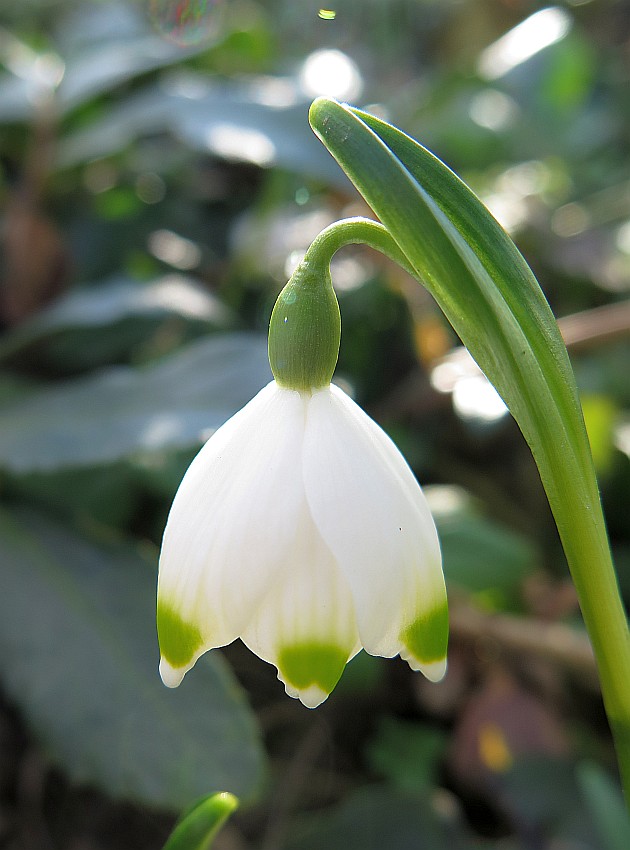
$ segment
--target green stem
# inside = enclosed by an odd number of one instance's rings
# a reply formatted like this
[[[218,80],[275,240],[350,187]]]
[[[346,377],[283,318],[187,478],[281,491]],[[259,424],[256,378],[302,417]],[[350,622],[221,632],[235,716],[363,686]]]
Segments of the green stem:
[[[598,488],[586,435],[576,399],[577,415],[563,438],[550,407],[541,411],[534,402],[536,429],[543,437],[532,449],[556,521],[578,596],[586,628],[589,634],[597,661],[604,703],[616,747],[621,777],[627,800],[630,805],[630,634],[611,556]],[[314,264],[328,264],[335,251],[347,244],[364,243],[388,256],[421,282],[419,275],[388,230],[378,222],[362,218],[354,218],[337,222],[320,233],[307,252],[305,259]],[[555,397],[554,385],[547,374],[550,405]]]
[[[592,497],[585,501],[577,489],[565,495],[561,509],[556,505],[554,513],[577,593],[584,621],[596,656],[604,703],[615,744],[621,778],[627,802],[630,807],[630,637],[627,618],[621,598],[613,565],[599,497],[593,475]]]
[[[411,275],[415,277],[416,273],[406,257],[388,231],[382,224],[373,220],[361,217],[353,217],[338,221],[330,225],[320,232],[307,251],[304,260],[317,266],[329,265],[332,257],[337,250],[349,244],[365,244],[379,251],[397,263]]]

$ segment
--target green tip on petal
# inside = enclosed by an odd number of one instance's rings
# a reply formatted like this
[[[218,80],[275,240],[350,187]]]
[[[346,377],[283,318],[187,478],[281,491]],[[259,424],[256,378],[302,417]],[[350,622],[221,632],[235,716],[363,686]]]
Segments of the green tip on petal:
[[[203,639],[198,627],[185,621],[173,608],[162,601],[158,601],[157,616],[157,622],[158,638],[161,652],[160,673],[165,684],[170,687],[177,687],[203,643]]]
[[[337,646],[315,643],[307,643],[285,647],[279,652],[277,665],[280,677],[284,683],[288,694],[299,699],[307,708],[315,708],[325,700],[335,687],[341,676],[348,659],[348,650]]]
[[[414,670],[420,670],[432,681],[438,681],[442,679],[446,671],[446,658],[449,626],[447,602],[423,614],[402,631],[400,639],[405,648],[400,654]]]

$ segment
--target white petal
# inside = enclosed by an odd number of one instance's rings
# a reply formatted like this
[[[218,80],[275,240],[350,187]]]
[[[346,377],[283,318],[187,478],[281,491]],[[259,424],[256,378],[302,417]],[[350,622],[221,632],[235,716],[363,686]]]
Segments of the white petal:
[[[289,695],[298,698],[308,707],[313,708],[320,704],[332,690],[348,661],[360,648],[349,586],[315,527],[303,499],[291,546],[284,551],[282,568],[243,634],[242,639],[251,650],[265,660],[275,665]]]
[[[416,669],[425,668],[435,676],[439,672],[431,665],[442,662],[445,651],[443,638],[431,647],[431,635],[445,635],[446,599],[439,544],[434,522],[424,496],[411,470],[389,437],[339,388],[332,386],[313,393],[308,405],[304,445],[304,475],[306,495],[316,526],[333,553],[352,590],[360,638],[365,649],[371,654],[392,656],[400,652]],[[418,648],[420,638],[427,641],[426,648]]]
[[[173,632],[182,631],[185,647],[177,657],[165,659],[163,667],[166,677],[173,681],[177,677],[167,671],[169,666],[178,673],[191,667],[198,656],[208,649],[231,642],[238,636],[284,561],[283,553],[292,542],[299,509],[304,502],[301,456],[306,400],[299,393],[281,388],[272,382],[212,436],[191,464],[176,495],[165,530],[160,562],[158,601]]]
[[[185,667],[174,667],[163,657],[161,657],[159,665],[159,672],[164,685],[170,688],[174,688],[178,687],[187,671]]]

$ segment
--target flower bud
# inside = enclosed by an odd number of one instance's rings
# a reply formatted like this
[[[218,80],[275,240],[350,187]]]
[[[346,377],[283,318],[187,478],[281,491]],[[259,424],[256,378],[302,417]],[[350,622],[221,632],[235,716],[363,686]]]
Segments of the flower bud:
[[[324,387],[330,384],[337,362],[341,332],[341,323],[338,302],[333,289],[328,263],[319,263],[305,258],[299,265],[278,297],[270,319],[268,350],[271,369],[278,386],[299,391],[309,390]]]

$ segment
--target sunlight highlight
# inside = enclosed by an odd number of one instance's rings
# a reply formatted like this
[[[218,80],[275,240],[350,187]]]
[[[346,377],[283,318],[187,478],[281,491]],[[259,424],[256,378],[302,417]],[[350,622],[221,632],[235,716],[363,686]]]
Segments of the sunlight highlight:
[[[169,230],[164,229],[153,232],[149,237],[148,244],[150,253],[158,259],[179,270],[189,270],[198,266],[201,260],[201,250],[195,243]]]
[[[342,100],[354,100],[361,94],[363,87],[363,80],[358,67],[354,61],[344,53],[338,50],[330,49],[322,49],[314,52],[309,55],[303,64],[299,79],[304,92],[311,97],[326,96]]]
[[[440,393],[451,394],[453,407],[460,419],[469,422],[489,425],[499,421],[508,413],[508,409],[496,390],[481,371],[466,349],[459,347],[437,364],[431,372],[430,379],[432,387]]]
[[[252,128],[245,128],[226,123],[216,125],[208,130],[206,138],[209,149],[229,160],[249,162],[262,167],[268,167],[274,163],[276,156],[276,149],[274,144],[264,133]]]
[[[501,37],[482,52],[478,65],[478,70],[481,76],[488,80],[498,79],[545,48],[563,39],[571,28],[572,19],[566,11],[559,7],[549,7],[535,13]]]

